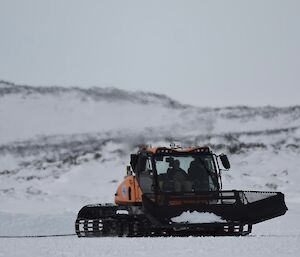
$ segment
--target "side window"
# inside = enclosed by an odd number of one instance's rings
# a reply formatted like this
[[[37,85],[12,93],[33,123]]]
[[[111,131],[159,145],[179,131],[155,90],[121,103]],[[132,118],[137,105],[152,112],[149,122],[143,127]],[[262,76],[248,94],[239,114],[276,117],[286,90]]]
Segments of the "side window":
[[[140,173],[139,178],[139,184],[143,193],[151,193],[152,191],[153,179],[153,175],[151,159],[149,158],[147,158],[145,165],[145,170]]]
[[[214,172],[213,160],[210,156],[209,158],[205,158],[204,160],[206,168],[211,172]]]
[[[146,173],[150,175],[154,174],[153,173],[152,167],[152,163],[150,158],[148,158],[146,162]]]

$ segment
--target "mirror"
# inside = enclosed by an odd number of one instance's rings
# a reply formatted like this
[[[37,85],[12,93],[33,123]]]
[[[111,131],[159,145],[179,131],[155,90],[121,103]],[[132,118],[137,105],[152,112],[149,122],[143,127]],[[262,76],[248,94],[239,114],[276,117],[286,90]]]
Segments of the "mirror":
[[[227,155],[222,154],[219,156],[223,166],[225,169],[230,169],[230,163],[227,157]]]
[[[130,166],[128,165],[127,164],[126,169],[127,176],[131,176],[132,175],[132,171]]]
[[[131,154],[130,159],[131,157],[130,162],[130,164],[133,170],[135,170],[136,164],[137,164],[138,156],[137,154]]]

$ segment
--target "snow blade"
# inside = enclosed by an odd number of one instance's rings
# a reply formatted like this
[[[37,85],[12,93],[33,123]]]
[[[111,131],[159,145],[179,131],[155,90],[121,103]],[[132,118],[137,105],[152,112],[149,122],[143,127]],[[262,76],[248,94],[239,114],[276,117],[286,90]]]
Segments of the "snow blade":
[[[189,211],[189,212],[210,213],[217,215],[225,222],[239,222],[245,224],[254,224],[283,215],[287,210],[284,200],[284,195],[279,192],[240,191],[233,190],[231,191],[217,191],[186,193],[171,193],[163,192],[156,194],[143,194],[143,205],[145,209],[145,213],[150,217],[148,218],[159,225],[170,224],[172,218],[180,216],[183,213]]]

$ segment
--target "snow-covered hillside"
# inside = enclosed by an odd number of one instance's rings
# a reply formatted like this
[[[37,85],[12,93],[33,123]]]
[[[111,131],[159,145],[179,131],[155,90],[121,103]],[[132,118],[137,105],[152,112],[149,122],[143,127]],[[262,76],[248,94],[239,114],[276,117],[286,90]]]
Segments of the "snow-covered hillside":
[[[0,113],[1,117],[0,134],[0,142],[4,144],[12,141],[32,139],[39,136],[60,135],[66,135],[107,132],[131,132],[140,134],[144,137],[155,138],[165,137],[170,138],[186,137],[193,141],[195,137],[221,136],[227,133],[236,133],[252,135],[281,132],[277,130],[288,131],[299,126],[300,112],[300,106],[286,108],[264,107],[253,108],[243,107],[230,107],[222,109],[210,108],[202,108],[183,105],[163,95],[141,92],[127,92],[112,88],[100,88],[84,89],[74,88],[17,86],[3,81],[0,84]],[[199,105],[201,105],[201,99],[199,95]]]
[[[79,208],[88,203],[101,202],[112,202],[116,187],[123,178],[130,153],[135,152],[140,144],[163,145],[168,146],[172,141],[183,146],[192,145],[208,145],[217,153],[225,152],[231,160],[232,170],[223,173],[223,189],[273,190],[285,192],[289,211],[285,216],[259,225],[253,231],[253,235],[263,235],[267,230],[269,235],[279,236],[299,234],[299,227],[295,225],[300,209],[299,169],[300,165],[300,106],[282,108],[272,107],[248,107],[244,106],[221,108],[208,108],[185,105],[163,95],[144,92],[128,92],[112,88],[93,88],[89,89],[52,87],[36,87],[16,85],[2,81],[0,87],[0,235],[17,235],[74,233],[74,219]],[[240,242],[243,247],[238,249],[246,256],[260,256],[255,251],[254,243],[265,247],[261,256],[273,256],[277,250],[284,249],[284,256],[290,249],[291,257],[297,250],[296,243],[300,237],[292,237],[286,245],[269,251],[266,247],[279,244],[279,239],[263,242],[261,238]],[[84,249],[79,254],[75,250],[63,248],[62,244],[72,245],[73,240],[53,241],[38,242],[46,252],[44,256],[57,256],[58,251],[62,251],[62,256],[85,256]],[[202,246],[208,251],[213,251],[215,242],[220,250],[226,244],[225,250],[230,254],[236,242],[231,239],[206,239]],[[121,253],[132,256],[128,249],[135,244],[135,240],[119,242],[127,245],[124,252],[118,247],[115,252],[110,252],[116,241],[106,239],[105,255],[117,256]],[[3,238],[0,242],[8,246],[0,248],[5,256],[21,256],[21,250],[14,253],[15,241]],[[157,244],[158,248],[165,244],[157,239],[147,239],[137,249],[146,256],[150,255],[148,245]],[[22,249],[32,254],[41,252],[39,247],[30,246],[30,242],[22,241]],[[193,247],[186,251],[175,248],[167,253],[180,256],[196,251]],[[96,254],[98,241],[89,241],[89,245],[94,248],[87,253]],[[176,239],[175,245],[186,245],[188,241],[180,242]],[[168,239],[167,243],[170,248],[175,241]],[[212,256],[221,256],[223,252],[219,250]],[[60,250],[51,252],[56,246]],[[201,96],[199,96],[199,106],[201,106]],[[253,246],[250,251],[249,244]]]

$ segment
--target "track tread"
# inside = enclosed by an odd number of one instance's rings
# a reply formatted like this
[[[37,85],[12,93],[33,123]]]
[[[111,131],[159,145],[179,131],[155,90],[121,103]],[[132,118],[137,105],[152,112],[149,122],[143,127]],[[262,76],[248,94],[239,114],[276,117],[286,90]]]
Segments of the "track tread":
[[[82,208],[75,223],[75,230],[78,237],[155,237],[160,236],[162,237],[173,236],[244,236],[250,234],[252,229],[252,224],[228,223],[216,224],[212,225],[208,224],[203,224],[200,226],[186,225],[186,228],[170,224],[169,226],[154,226],[144,214],[137,215],[131,214],[117,214],[117,210],[123,210],[127,209],[124,207],[120,209],[116,206],[112,205],[89,205]],[[244,230],[244,225],[248,225],[248,229]],[[95,213],[99,216],[95,219]]]

